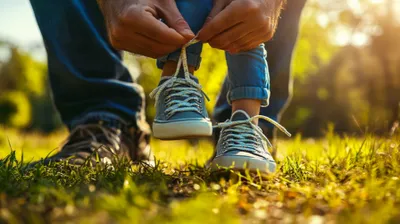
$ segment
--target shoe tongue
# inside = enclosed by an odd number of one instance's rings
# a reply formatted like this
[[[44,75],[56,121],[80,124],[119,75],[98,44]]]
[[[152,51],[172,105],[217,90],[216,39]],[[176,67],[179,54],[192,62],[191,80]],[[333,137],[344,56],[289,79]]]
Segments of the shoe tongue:
[[[231,117],[231,121],[237,121],[246,120],[250,118],[248,114],[244,111],[243,110],[239,110],[235,112],[234,112]]]
[[[168,76],[165,76],[167,77],[162,77],[159,83],[159,85],[161,85],[172,77]],[[185,75],[183,69],[181,69],[177,77],[180,78],[184,79],[185,77]],[[196,82],[197,83],[199,83],[198,78],[194,76],[191,74],[190,73],[190,78]]]

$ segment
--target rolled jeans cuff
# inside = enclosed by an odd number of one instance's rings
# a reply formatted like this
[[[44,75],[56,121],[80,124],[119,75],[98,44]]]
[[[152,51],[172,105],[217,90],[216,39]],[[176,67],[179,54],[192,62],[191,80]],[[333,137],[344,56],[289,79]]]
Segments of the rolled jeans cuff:
[[[162,69],[167,61],[173,61],[177,62],[179,59],[180,55],[180,51],[176,52],[174,52],[157,59],[157,67],[160,69]],[[188,65],[191,66],[192,66],[196,69],[195,70],[199,69],[201,62],[201,57],[199,54],[187,52]]]
[[[242,99],[252,99],[261,100],[261,106],[266,108],[269,104],[270,91],[266,88],[256,87],[237,87],[230,90],[227,97],[229,103],[230,105],[232,101]]]

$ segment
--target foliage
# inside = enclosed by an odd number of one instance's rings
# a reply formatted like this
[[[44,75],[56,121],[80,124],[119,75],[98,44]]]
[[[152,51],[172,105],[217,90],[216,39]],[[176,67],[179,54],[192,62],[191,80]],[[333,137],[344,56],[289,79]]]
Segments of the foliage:
[[[339,223],[398,223],[400,219],[400,168],[400,138],[382,139],[373,136],[357,139],[348,137],[340,138],[329,131],[323,140],[303,139],[299,136],[290,141],[279,142],[278,169],[276,174],[266,176],[246,174],[230,175],[229,179],[213,174],[203,165],[212,152],[212,144],[206,141],[200,141],[197,148],[183,142],[165,142],[153,141],[152,145],[158,160],[156,167],[134,166],[124,163],[117,164],[113,169],[101,167],[75,167],[62,163],[49,166],[38,166],[31,170],[27,170],[24,162],[44,157],[64,138],[65,133],[45,137],[38,135],[22,135],[11,130],[2,130],[0,146],[0,222],[16,223],[23,222],[72,222],[107,223],[111,222],[134,223],[237,223],[245,222],[300,223],[323,223],[332,221]]]
[[[13,127],[22,128],[26,127],[29,123],[31,118],[30,116],[31,112],[30,104],[29,100],[26,95],[21,92],[16,91],[12,92],[7,92],[1,95],[0,96],[0,123],[6,124],[8,126]]]
[[[45,87],[46,83],[46,76],[45,65],[36,61],[31,57],[29,53],[23,52],[14,46],[10,46],[10,58],[6,64],[1,67],[0,89],[3,93],[8,90],[12,90],[25,91],[26,93],[33,94],[37,96],[43,95],[46,89]]]
[[[7,61],[0,64],[0,124],[4,124],[8,126],[23,129],[39,129],[43,131],[50,131],[60,126],[60,123],[51,102],[49,90],[47,82],[47,76],[46,65],[33,59],[29,53],[21,51],[16,47],[9,43],[4,43],[5,47],[9,49],[10,53],[10,57]]]
[[[390,130],[398,126],[400,111],[400,97],[398,93],[400,89],[399,71],[400,49],[395,43],[400,37],[400,25],[396,23],[393,15],[395,8],[383,4],[375,6],[369,1],[364,1],[357,10],[349,8],[346,0],[341,0],[334,3],[317,1],[311,1],[303,14],[302,28],[294,60],[294,93],[292,103],[284,115],[283,122],[292,132],[300,132],[308,136],[320,136],[329,123],[334,123],[337,133],[360,133],[370,132],[385,134]],[[342,37],[348,35],[348,41],[342,46],[335,42],[335,37]],[[354,38],[361,35],[370,40],[362,44],[354,42]],[[387,4],[394,1],[388,0]]]
[[[305,81],[306,78],[311,74],[318,72],[322,65],[328,63],[335,52],[337,51],[338,47],[333,44],[329,32],[331,28],[330,26],[325,26],[325,27],[318,23],[318,16],[320,12],[319,10],[315,10],[308,8],[306,8],[303,13],[301,24],[299,37],[293,60],[293,75],[296,79]]]

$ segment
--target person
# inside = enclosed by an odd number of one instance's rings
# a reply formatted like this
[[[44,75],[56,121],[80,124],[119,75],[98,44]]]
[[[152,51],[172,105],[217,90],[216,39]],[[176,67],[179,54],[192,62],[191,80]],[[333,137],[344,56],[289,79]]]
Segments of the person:
[[[278,12],[281,6],[281,0],[220,0],[211,5],[211,1],[203,5],[194,0],[148,0],[84,1],[78,0],[58,2],[30,0],[43,37],[48,55],[48,67],[54,100],[63,121],[71,131],[66,142],[58,154],[40,161],[44,163],[65,160],[78,165],[88,162],[96,163],[98,157],[102,163],[110,164],[116,158],[129,158],[133,161],[152,161],[152,156],[149,144],[150,128],[145,121],[143,92],[140,86],[136,84],[121,60],[121,50],[127,51],[159,59],[157,65],[163,69],[163,78],[153,95],[157,98],[157,113],[153,128],[159,124],[170,124],[179,120],[198,119],[201,114],[206,128],[200,135],[209,135],[210,125],[204,110],[204,95],[199,94],[199,86],[195,77],[187,74],[197,69],[200,63],[201,43],[183,48],[182,55],[176,50],[192,40],[195,36],[193,32],[201,29],[197,38],[227,52],[229,71],[213,115],[214,119],[220,122],[230,118],[230,122],[217,125],[223,129],[215,133],[216,139],[231,138],[227,141],[217,144],[217,148],[226,147],[237,147],[231,150],[217,150],[214,158],[240,156],[244,162],[249,157],[258,161],[266,167],[267,171],[274,171],[275,163],[264,146],[259,147],[263,136],[255,125],[258,117],[251,118],[246,114],[257,115],[261,104],[267,105],[269,94],[266,72],[264,50],[257,46],[271,38],[275,29]],[[288,20],[277,29],[277,39],[266,44],[271,64],[272,92],[276,87],[276,98],[271,97],[270,106],[261,109],[261,113],[269,116],[278,121],[280,112],[289,98],[289,86],[290,60],[298,30],[298,22],[305,0],[300,1],[289,1],[281,22]],[[261,59],[259,71],[251,74],[258,74],[264,94],[245,98],[239,93],[235,94],[232,84],[248,81],[243,74],[232,75],[232,72],[245,71],[234,67],[239,65],[250,65],[252,63],[230,63],[237,57],[236,62],[250,57],[247,51],[253,49],[259,54],[255,58]],[[185,102],[182,96],[194,96],[186,98],[186,109],[193,109],[195,100],[198,111],[193,118],[193,111],[183,111],[172,109],[174,104],[182,108]],[[274,128],[262,120],[260,125],[267,136],[271,136]],[[156,137],[165,139],[187,137],[178,133],[174,136],[162,136],[163,132],[156,131]],[[245,146],[249,137],[254,148],[241,150],[239,146]],[[187,68],[180,70],[181,63],[186,64],[187,59]],[[169,80],[184,80],[188,83],[173,82]],[[167,126],[158,125],[162,131]],[[241,131],[246,131],[246,135],[240,136]],[[241,81],[232,81],[233,76]],[[198,7],[187,7],[196,3]],[[231,116],[232,110],[237,112]],[[170,78],[173,73],[175,79]],[[249,66],[248,69],[257,69]]]

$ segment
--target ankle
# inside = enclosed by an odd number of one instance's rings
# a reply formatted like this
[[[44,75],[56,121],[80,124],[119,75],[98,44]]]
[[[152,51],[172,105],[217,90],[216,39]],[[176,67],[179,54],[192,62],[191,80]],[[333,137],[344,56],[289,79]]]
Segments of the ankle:
[[[246,112],[250,117],[253,117],[259,115],[261,106],[261,102],[260,100],[250,99],[239,99],[241,100],[236,100],[232,102],[232,113],[236,112],[234,111],[242,110]],[[254,125],[255,124],[258,125],[258,119],[253,120]]]
[[[167,61],[164,66],[163,69],[162,74],[160,74],[164,77],[167,76],[171,76],[175,74],[177,67],[177,62],[173,61]],[[189,65],[189,72],[194,75],[195,69],[194,67]]]

